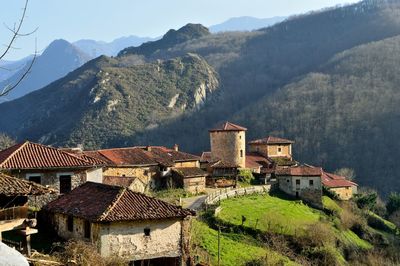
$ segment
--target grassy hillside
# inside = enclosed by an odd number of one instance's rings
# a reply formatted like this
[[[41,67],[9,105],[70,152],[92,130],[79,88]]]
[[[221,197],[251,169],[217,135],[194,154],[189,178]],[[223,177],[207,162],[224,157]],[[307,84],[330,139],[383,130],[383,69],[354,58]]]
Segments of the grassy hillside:
[[[276,195],[254,195],[228,199],[221,202],[220,206],[222,210],[215,216],[212,210],[200,216],[201,221],[194,221],[193,228],[193,251],[204,261],[214,264],[217,256],[217,228],[221,228],[222,232],[221,236],[223,265],[290,265],[296,263],[300,265],[395,265],[400,259],[393,251],[398,249],[400,245],[400,240],[396,229],[386,228],[372,222],[368,217],[372,215],[385,223],[390,223],[379,216],[368,211],[358,209],[353,202],[338,202],[324,195],[324,211],[314,209],[298,201],[285,198],[278,194]],[[247,256],[250,252],[254,256]]]

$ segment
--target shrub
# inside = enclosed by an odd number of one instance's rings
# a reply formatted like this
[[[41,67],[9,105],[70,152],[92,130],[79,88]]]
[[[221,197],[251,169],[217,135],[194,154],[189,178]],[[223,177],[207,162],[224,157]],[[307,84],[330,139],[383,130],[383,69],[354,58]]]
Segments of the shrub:
[[[386,207],[388,214],[389,215],[390,215],[396,211],[400,209],[400,194],[396,193],[397,192],[392,192],[389,197],[388,199],[388,203],[387,203]]]
[[[360,209],[368,209],[370,210],[374,208],[376,204],[378,196],[376,192],[369,192],[371,193],[360,194],[356,194],[355,197],[355,201],[357,205]]]
[[[251,170],[245,169],[241,169],[239,172],[239,180],[242,182],[249,184],[254,184],[255,178],[252,173]]]
[[[306,234],[298,239],[300,240],[299,241],[303,247],[316,247],[329,246],[334,245],[336,239],[329,224],[328,224],[320,222],[315,224],[307,226]]]
[[[62,251],[55,253],[54,256],[64,263],[67,264],[72,262],[78,265],[85,265],[108,266],[119,266],[126,265],[127,262],[117,257],[112,257],[105,259],[101,257],[96,248],[93,244],[86,242],[78,240],[69,240],[64,246]]]

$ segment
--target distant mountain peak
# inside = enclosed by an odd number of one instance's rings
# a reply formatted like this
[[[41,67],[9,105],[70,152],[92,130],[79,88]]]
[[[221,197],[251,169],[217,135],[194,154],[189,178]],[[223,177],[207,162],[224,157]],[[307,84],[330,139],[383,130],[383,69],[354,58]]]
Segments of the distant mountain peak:
[[[209,30],[204,26],[200,24],[194,24],[190,23],[177,30],[172,29],[167,32],[160,40],[145,43],[138,47],[130,47],[123,50],[118,54],[120,56],[130,54],[137,54],[142,55],[149,56],[153,53],[158,50],[163,49],[174,46],[174,45],[185,42],[189,40],[197,39],[211,34]]]

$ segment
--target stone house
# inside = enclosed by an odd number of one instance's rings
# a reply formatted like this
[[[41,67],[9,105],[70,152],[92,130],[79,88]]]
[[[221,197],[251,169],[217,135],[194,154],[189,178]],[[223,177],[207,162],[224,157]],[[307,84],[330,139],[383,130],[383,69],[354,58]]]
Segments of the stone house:
[[[323,173],[322,168],[304,165],[286,168],[278,168],[275,173],[276,174],[279,187],[279,189],[287,194],[300,198],[310,203],[319,207],[322,207],[322,175]]]
[[[36,229],[31,227],[36,227],[36,220],[28,216],[28,198],[29,196],[34,198],[41,195],[54,193],[54,191],[45,187],[30,181],[26,181],[15,177],[8,176],[4,174],[0,173],[0,243],[2,240],[2,232],[17,230],[25,237],[24,242],[24,251],[30,256],[30,235],[37,233]]]
[[[172,182],[176,184],[180,187],[183,187],[187,191],[194,194],[201,193],[205,192],[206,182],[206,177],[208,173],[197,167],[186,167],[184,168],[172,168],[172,173],[171,177],[173,180]]]
[[[345,177],[325,172],[323,172],[322,177],[322,183],[324,187],[328,190],[333,192],[337,195],[340,200],[348,200],[352,198],[353,194],[356,194],[358,185],[355,183],[346,179]]]
[[[85,155],[102,161],[106,164],[103,170],[104,183],[113,178],[115,183],[117,177],[125,178],[130,177],[135,182],[134,186],[128,185],[133,189],[139,192],[143,192],[151,190],[157,190],[169,187],[168,181],[175,180],[171,178],[172,174],[172,169],[180,169],[189,171],[193,168],[200,168],[199,157],[191,154],[179,151],[178,146],[176,145],[171,149],[160,146],[143,146],[120,148],[106,149],[94,151],[83,151]],[[183,187],[183,182],[172,184],[172,187]],[[123,184],[125,181],[121,181]]]
[[[194,212],[122,187],[88,182],[46,205],[44,210],[52,226],[60,237],[67,239],[73,238],[88,241],[94,244],[102,257],[117,256],[132,262],[136,265],[180,265],[188,241],[186,233],[188,219]]]
[[[102,182],[102,162],[89,157],[78,157],[63,150],[39,144],[26,141],[10,147],[4,150],[0,151],[0,171],[13,176],[40,184],[53,189],[58,193],[51,195],[46,195],[41,198],[42,202],[39,200],[35,201],[40,207],[60,194],[67,193],[72,189],[87,181]]]

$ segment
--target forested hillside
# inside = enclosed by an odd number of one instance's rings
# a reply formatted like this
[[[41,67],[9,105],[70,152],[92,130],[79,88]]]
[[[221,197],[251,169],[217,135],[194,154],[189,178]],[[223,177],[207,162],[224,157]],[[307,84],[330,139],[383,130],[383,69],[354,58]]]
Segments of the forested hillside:
[[[199,56],[193,54],[189,54],[183,57],[152,63],[139,63],[133,57],[131,61],[114,59],[103,56],[91,61],[63,78],[38,91],[32,93],[20,99],[0,105],[0,128],[10,135],[19,139],[27,138],[47,143],[61,145],[71,145],[84,144],[86,148],[90,148],[121,145],[121,139],[157,127],[160,122],[177,116],[183,112],[189,113],[199,108],[210,98],[219,85],[217,73]]]

